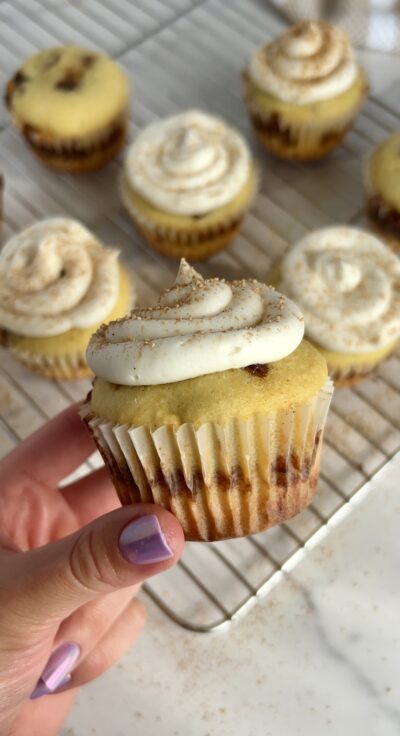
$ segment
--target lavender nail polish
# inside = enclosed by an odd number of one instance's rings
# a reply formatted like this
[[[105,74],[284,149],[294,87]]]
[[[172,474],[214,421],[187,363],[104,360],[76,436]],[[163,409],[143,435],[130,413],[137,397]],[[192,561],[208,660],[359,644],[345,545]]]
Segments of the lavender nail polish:
[[[156,515],[147,515],[134,520],[123,529],[119,539],[119,545],[121,553],[129,562],[140,565],[151,564],[173,558],[173,551],[169,546],[166,540]]]
[[[52,693],[58,688],[67,684],[70,678],[70,673],[78,659],[80,655],[80,648],[76,643],[70,642],[65,642],[53,651],[31,696],[32,700]]]

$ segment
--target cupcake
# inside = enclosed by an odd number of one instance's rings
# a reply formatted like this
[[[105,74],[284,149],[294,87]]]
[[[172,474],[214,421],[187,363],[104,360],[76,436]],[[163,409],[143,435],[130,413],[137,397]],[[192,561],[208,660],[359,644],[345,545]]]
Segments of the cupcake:
[[[367,205],[370,216],[375,229],[385,239],[388,244],[398,250],[400,249],[400,179],[399,175],[400,165],[400,132],[395,132],[381,143],[374,151],[366,165],[366,183]]]
[[[342,30],[323,21],[307,21],[293,27],[273,41],[255,50],[243,75],[243,89],[244,99],[256,134],[262,144],[273,153],[282,158],[300,161],[319,159],[338,145],[352,124],[365,98],[368,87],[363,71],[355,61],[350,41]]]
[[[350,385],[365,377],[395,349],[400,336],[400,262],[381,241],[374,236],[359,229],[345,226],[334,226],[311,232],[295,244],[283,259],[279,267],[278,288],[297,303],[304,313],[306,337],[318,348],[327,361],[329,374],[338,386]]]
[[[127,125],[127,111],[129,99],[128,81],[119,66],[107,56],[93,51],[72,46],[60,46],[41,51],[28,59],[8,83],[6,91],[6,103],[14,123],[35,155],[47,166],[63,172],[78,173],[98,169],[114,158],[124,143]]]
[[[79,222],[65,218],[52,218],[36,223],[12,238],[4,247],[0,255],[0,330],[3,344],[28,368],[50,378],[70,379],[91,375],[84,356],[91,335],[104,321],[118,318],[127,313],[132,306],[132,290],[126,270],[118,262],[118,251],[105,247]]]
[[[214,540],[256,533],[294,516],[309,503],[317,485],[322,434],[332,390],[324,357],[303,338],[304,323],[299,308],[273,289],[255,281],[204,280],[183,260],[174,286],[165,292],[154,307],[134,310],[129,317],[100,328],[89,343],[87,359],[96,376],[92,391],[81,411],[103,456],[122,503],[155,502],[172,511],[182,524],[187,540]]]
[[[219,118],[197,111],[189,111],[150,125],[140,134],[127,153],[121,183],[122,198],[129,214],[146,241],[162,254],[176,258],[187,257],[193,260],[202,260],[228,245],[240,228],[244,216],[254,197],[257,186],[257,172],[247,144],[243,137]]]

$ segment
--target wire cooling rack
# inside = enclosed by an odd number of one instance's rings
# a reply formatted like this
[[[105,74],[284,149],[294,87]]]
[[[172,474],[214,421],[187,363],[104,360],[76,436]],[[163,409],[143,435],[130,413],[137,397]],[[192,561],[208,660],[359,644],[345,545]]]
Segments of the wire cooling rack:
[[[131,135],[155,119],[194,106],[220,114],[245,133],[263,169],[262,189],[241,233],[231,247],[198,268],[206,276],[222,275],[231,278],[256,277],[262,280],[287,247],[309,229],[337,222],[363,223],[362,159],[386,134],[400,127],[400,83],[384,99],[369,98],[356,124],[341,147],[328,160],[308,166],[294,166],[271,158],[255,145],[240,98],[240,71],[252,49],[283,29],[282,23],[266,13],[263,0],[202,0],[134,0],[79,0],[72,4],[61,0],[16,0],[0,3],[1,36],[0,85],[4,85],[24,57],[46,46],[69,43],[97,48],[117,57],[134,84]],[[314,543],[340,515],[348,512],[370,478],[400,450],[400,352],[382,365],[374,376],[355,387],[335,393],[326,428],[319,488],[312,505],[294,520],[254,537],[209,544],[188,543],[180,565],[146,584],[145,591],[171,619],[188,629],[205,632],[222,626],[245,612],[258,596],[265,593],[296,561],[306,547]],[[116,185],[120,161],[101,172],[76,178],[49,173],[33,160],[1,109],[0,116],[0,147],[3,173],[6,180],[3,240],[41,217],[64,213],[85,221],[105,242],[118,246],[135,275],[139,299],[147,303],[172,282],[177,267],[146,247],[127,219],[119,200]],[[57,383],[29,374],[3,350],[0,355],[0,450],[3,455],[38,426],[72,402],[83,398],[91,385],[88,381]],[[89,464],[90,468],[102,462],[95,455]]]

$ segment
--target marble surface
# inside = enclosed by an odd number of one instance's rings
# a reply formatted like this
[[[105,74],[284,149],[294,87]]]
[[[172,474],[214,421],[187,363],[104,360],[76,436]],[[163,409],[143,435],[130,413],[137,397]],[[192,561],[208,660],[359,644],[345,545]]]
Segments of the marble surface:
[[[269,594],[240,621],[223,631],[204,635],[185,632],[169,621],[147,599],[149,618],[147,627],[139,642],[112,671],[82,691],[62,736],[129,736],[152,736],[157,732],[167,736],[276,736],[330,735],[398,736],[400,732],[400,703],[398,685],[400,678],[400,598],[398,593],[400,553],[400,499],[398,495],[400,460],[398,455],[369,485],[361,500],[299,563]]]

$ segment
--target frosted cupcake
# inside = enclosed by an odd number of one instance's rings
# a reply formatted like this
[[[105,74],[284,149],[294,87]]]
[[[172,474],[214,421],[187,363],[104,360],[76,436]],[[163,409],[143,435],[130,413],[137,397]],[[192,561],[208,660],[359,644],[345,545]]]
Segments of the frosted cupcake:
[[[33,225],[12,238],[4,247],[0,255],[0,327],[3,342],[18,360],[28,368],[51,378],[70,379],[90,375],[85,356],[90,336],[104,321],[120,317],[128,312],[132,304],[132,288],[126,271],[118,262],[118,251],[103,246],[92,233],[77,221],[61,217],[44,220]]]
[[[299,241],[286,255],[280,265],[279,289],[297,302],[304,314],[307,337],[321,352],[327,360],[329,374],[338,386],[348,385],[358,381],[367,375],[394,350],[400,337],[400,262],[380,240],[368,233],[358,229],[344,226],[335,226],[312,232]]]
[[[366,189],[368,210],[374,226],[387,243],[396,249],[400,251],[400,178],[399,174],[400,166],[400,132],[396,132],[387,138],[374,150],[366,166]]]
[[[31,150],[43,164],[63,172],[78,173],[100,168],[116,156],[123,144],[126,136],[129,89],[128,81],[121,68],[109,57],[94,51],[73,46],[61,46],[44,50],[27,59],[8,83],[6,93],[6,102],[13,121]]]
[[[130,316],[99,329],[91,340],[86,357],[96,376],[92,392],[82,411],[108,467],[122,503],[156,502],[171,510],[181,522],[187,539],[214,540],[256,533],[297,514],[309,503],[317,485],[322,434],[333,386],[327,378],[326,361],[318,351],[302,339],[304,327],[301,312],[291,301],[257,281],[229,282],[217,279],[204,280],[183,261],[174,286],[165,292],[153,308],[134,310]]]
[[[338,145],[352,124],[365,98],[368,87],[363,71],[355,60],[350,40],[342,30],[323,21],[307,21],[293,27],[279,37],[255,51],[243,76],[243,92],[245,101],[256,135],[265,147],[280,157],[293,160],[304,161],[321,158]]]
[[[257,185],[257,173],[247,144],[243,137],[219,118],[194,110],[152,124],[140,134],[127,153],[121,184],[122,199],[136,226],[148,243],[165,255],[177,258],[186,257],[196,261],[206,258],[230,243],[240,228],[246,211],[254,198]]]

